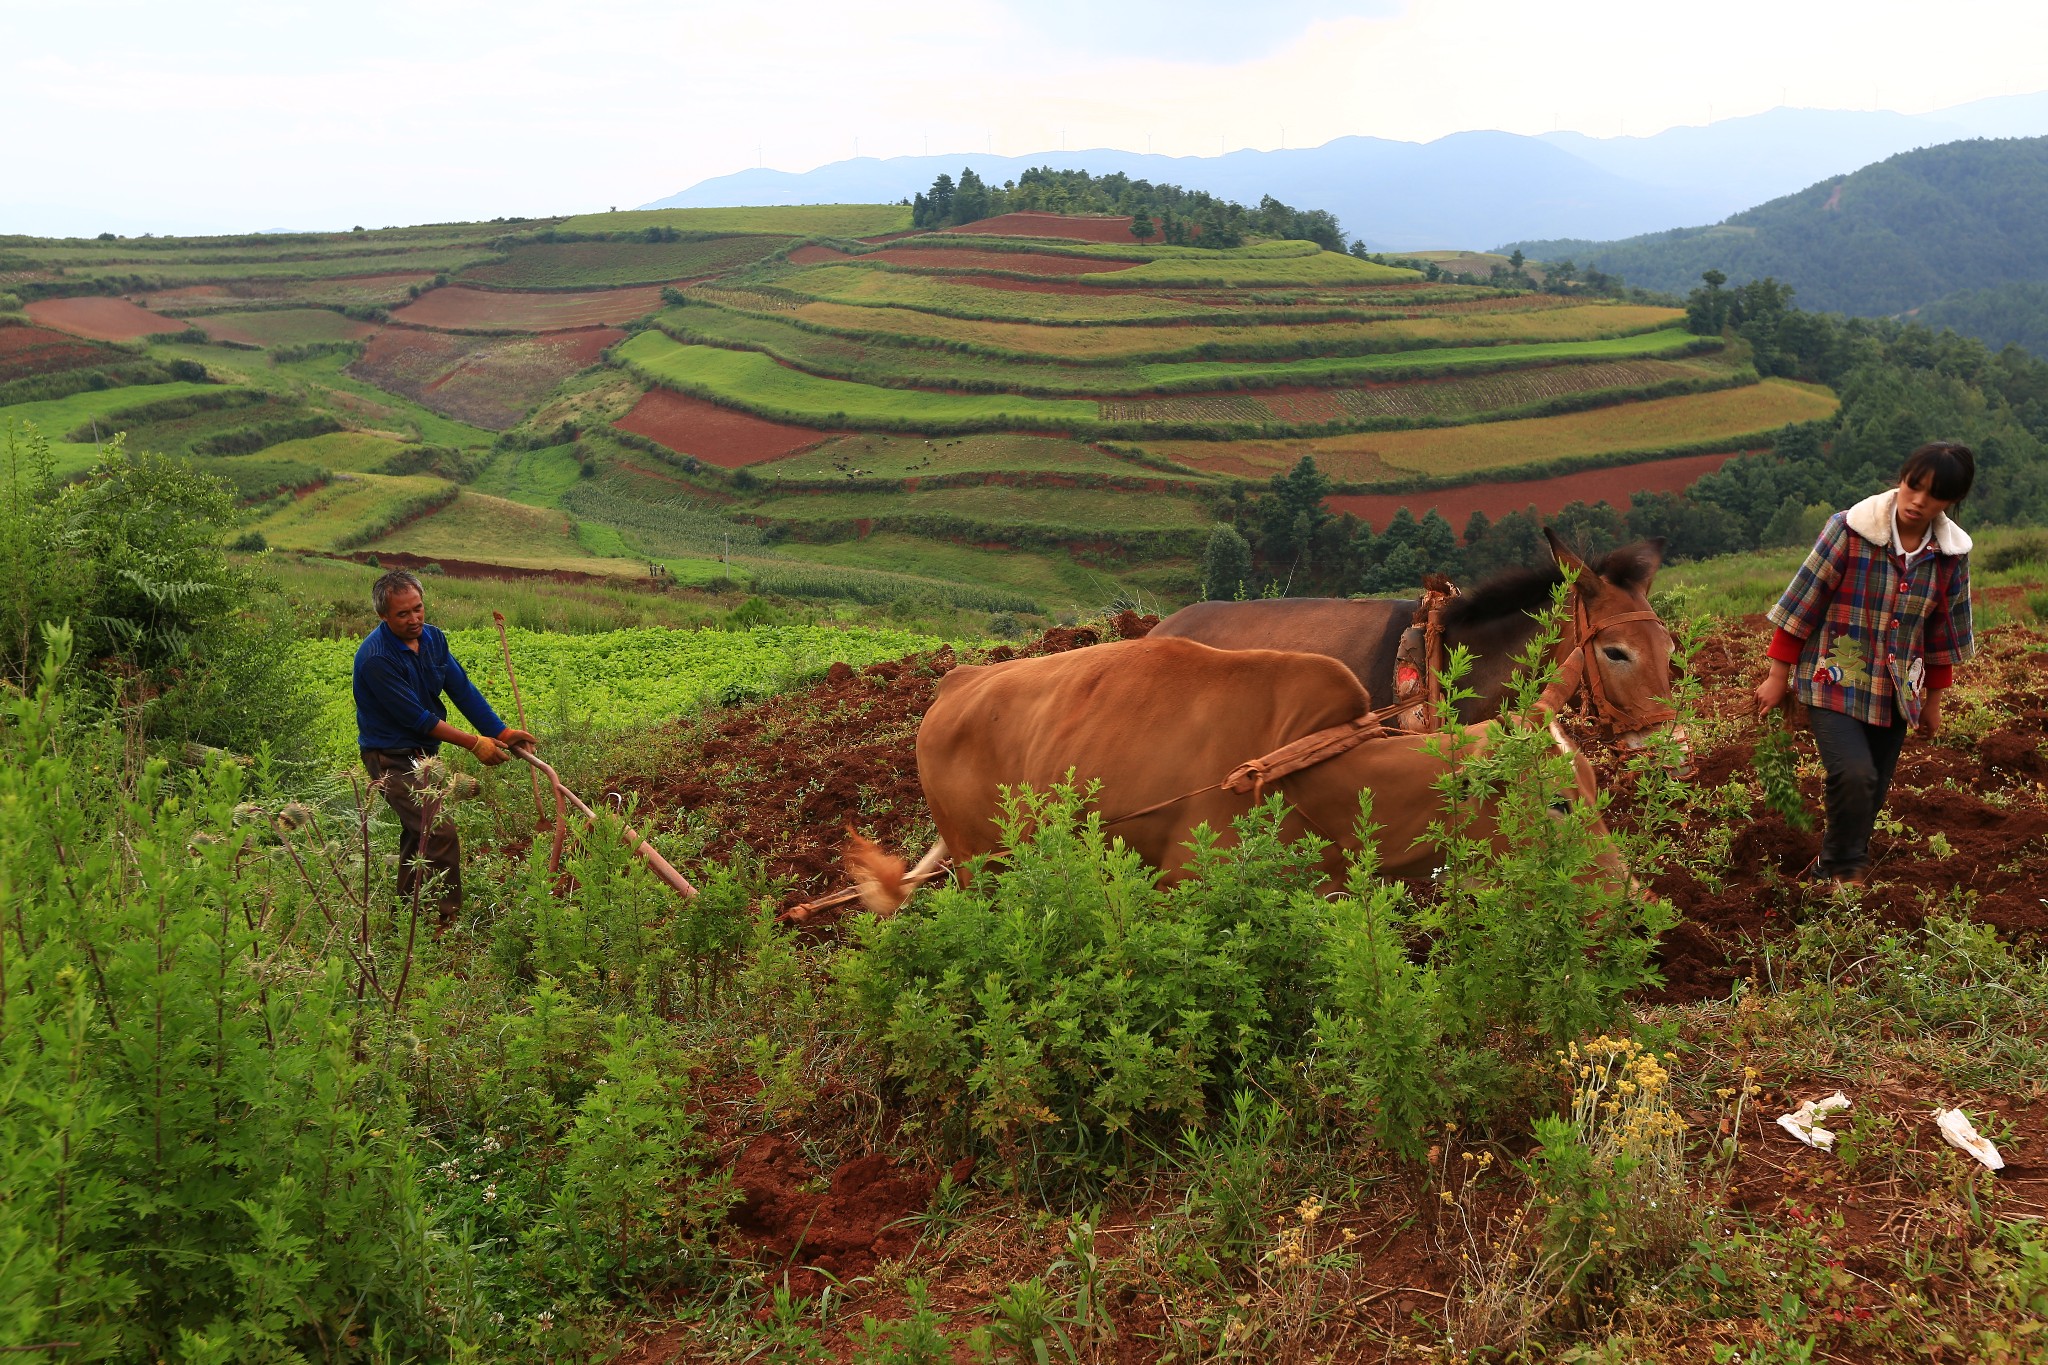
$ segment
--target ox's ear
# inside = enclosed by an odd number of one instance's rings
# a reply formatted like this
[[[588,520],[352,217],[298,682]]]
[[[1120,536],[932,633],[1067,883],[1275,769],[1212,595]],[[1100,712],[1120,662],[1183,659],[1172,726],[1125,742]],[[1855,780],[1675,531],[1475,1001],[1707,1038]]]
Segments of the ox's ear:
[[[1662,565],[1667,541],[1660,536],[1615,549],[1607,556],[1600,566],[1600,576],[1622,590],[1647,594],[1655,575]]]
[[[1546,525],[1543,532],[1558,566],[1570,574],[1574,574],[1577,587],[1580,592],[1590,594],[1597,590],[1594,573],[1552,528]]]

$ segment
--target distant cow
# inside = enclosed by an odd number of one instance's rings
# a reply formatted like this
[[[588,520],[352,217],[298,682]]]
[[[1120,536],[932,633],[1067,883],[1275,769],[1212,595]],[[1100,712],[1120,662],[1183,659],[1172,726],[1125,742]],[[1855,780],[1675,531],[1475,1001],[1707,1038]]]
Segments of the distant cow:
[[[992,665],[957,668],[945,677],[917,735],[918,773],[942,843],[919,866],[923,873],[948,854],[960,863],[1000,850],[1000,788],[1027,784],[1042,791],[1067,780],[1101,783],[1095,803],[1122,839],[1171,883],[1185,876],[1193,853],[1184,845],[1202,823],[1229,840],[1231,824],[1267,793],[1248,780],[1241,791],[1217,785],[1240,766],[1315,734],[1350,728],[1370,711],[1367,694],[1347,668],[1326,656],[1262,650],[1225,651],[1182,639],[1148,638]],[[1282,832],[1290,840],[1313,830],[1332,842],[1323,863],[1332,884],[1343,883],[1362,790],[1373,791],[1381,870],[1386,876],[1425,876],[1439,861],[1427,828],[1443,814],[1435,785],[1452,744],[1486,745],[1486,726],[1473,726],[1459,735],[1378,734],[1273,782],[1291,808]],[[858,838],[848,849],[849,872],[869,908],[886,914],[909,894],[902,863]],[[1575,754],[1578,797],[1593,797],[1591,766]],[[1492,812],[1481,810],[1476,834],[1489,835]],[[1611,876],[1624,875],[1611,853],[1602,862]]]

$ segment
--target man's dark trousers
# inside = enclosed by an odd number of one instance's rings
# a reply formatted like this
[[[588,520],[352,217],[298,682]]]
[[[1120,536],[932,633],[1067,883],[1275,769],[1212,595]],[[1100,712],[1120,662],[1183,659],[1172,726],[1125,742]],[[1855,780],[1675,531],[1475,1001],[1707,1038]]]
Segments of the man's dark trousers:
[[[1839,712],[1813,707],[1808,710],[1810,726],[1826,772],[1825,789],[1826,826],[1818,872],[1830,876],[1847,876],[1866,870],[1870,863],[1869,844],[1877,816],[1886,799],[1906,735],[1907,725],[1902,721],[1886,727],[1870,724]]]
[[[362,756],[373,783],[380,784],[386,800],[397,815],[402,826],[397,892],[408,904],[417,893],[431,899],[444,923],[453,920],[462,902],[460,845],[456,828],[425,781],[417,773],[416,764],[423,755],[420,750],[362,750]]]

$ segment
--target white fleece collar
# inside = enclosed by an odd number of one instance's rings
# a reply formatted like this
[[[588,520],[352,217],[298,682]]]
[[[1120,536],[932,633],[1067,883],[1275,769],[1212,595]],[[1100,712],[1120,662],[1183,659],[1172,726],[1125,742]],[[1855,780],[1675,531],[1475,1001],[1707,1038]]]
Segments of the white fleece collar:
[[[1896,488],[1891,488],[1860,501],[1848,510],[1846,517],[1849,528],[1871,543],[1885,549],[1892,549]],[[1972,538],[1943,512],[1937,515],[1930,532],[1935,547],[1940,553],[1957,556],[1969,554],[1973,545]]]

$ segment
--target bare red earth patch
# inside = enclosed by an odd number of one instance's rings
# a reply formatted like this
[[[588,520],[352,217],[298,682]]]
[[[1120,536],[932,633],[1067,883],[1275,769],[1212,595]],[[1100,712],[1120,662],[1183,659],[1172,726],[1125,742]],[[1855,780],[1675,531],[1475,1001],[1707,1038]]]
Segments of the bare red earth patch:
[[[796,1144],[775,1134],[756,1137],[740,1155],[732,1174],[744,1197],[731,1214],[731,1226],[755,1243],[757,1251],[782,1262],[792,1294],[807,1296],[871,1271],[880,1259],[905,1256],[917,1246],[921,1232],[909,1216],[923,1211],[939,1181],[934,1173],[901,1171],[889,1156],[873,1153],[846,1160],[834,1170],[823,1194],[808,1189],[817,1174]],[[959,1178],[964,1180],[972,1162],[963,1162]]]
[[[1084,216],[1025,211],[1001,215],[945,230],[950,233],[976,235],[1031,236],[1106,243],[1133,244],[1135,240],[1129,232],[1132,218],[1125,216]]]
[[[81,340],[70,334],[36,326],[0,325],[0,382],[91,367],[117,358],[118,354]]]
[[[1064,276],[1113,272],[1131,268],[1140,262],[1028,252],[1009,252],[960,248],[956,249],[910,246],[889,248],[869,258],[882,263],[960,269],[975,268],[1016,272],[1035,275]]]
[[[608,290],[523,292],[450,286],[432,290],[393,315],[395,320],[416,326],[452,331],[473,330],[521,332],[544,332],[629,322],[660,309],[662,284]]]
[[[843,432],[826,431],[771,421],[658,387],[648,391],[628,414],[613,424],[620,429],[645,437],[679,453],[693,456],[723,468],[737,468],[774,460]]]
[[[603,350],[625,335],[616,329],[594,328],[534,337],[465,336],[397,326],[385,328],[370,340],[363,356],[349,367],[349,373],[388,391],[408,397],[452,418],[497,431],[512,426],[564,378],[594,364]]]
[[[101,296],[39,300],[28,304],[25,311],[33,321],[47,327],[90,339],[106,341],[127,341],[154,334],[179,332],[185,327],[181,321],[156,314],[122,298]]]
[[[1604,500],[1625,511],[1635,493],[1679,491],[1742,453],[1733,452],[1666,459],[1529,480],[1500,481],[1402,494],[1341,494],[1328,497],[1325,504],[1338,513],[1348,512],[1377,527],[1384,526],[1402,506],[1419,515],[1434,507],[1459,530],[1476,510],[1492,519],[1533,506],[1542,514],[1552,514],[1574,501],[1592,503]]]

